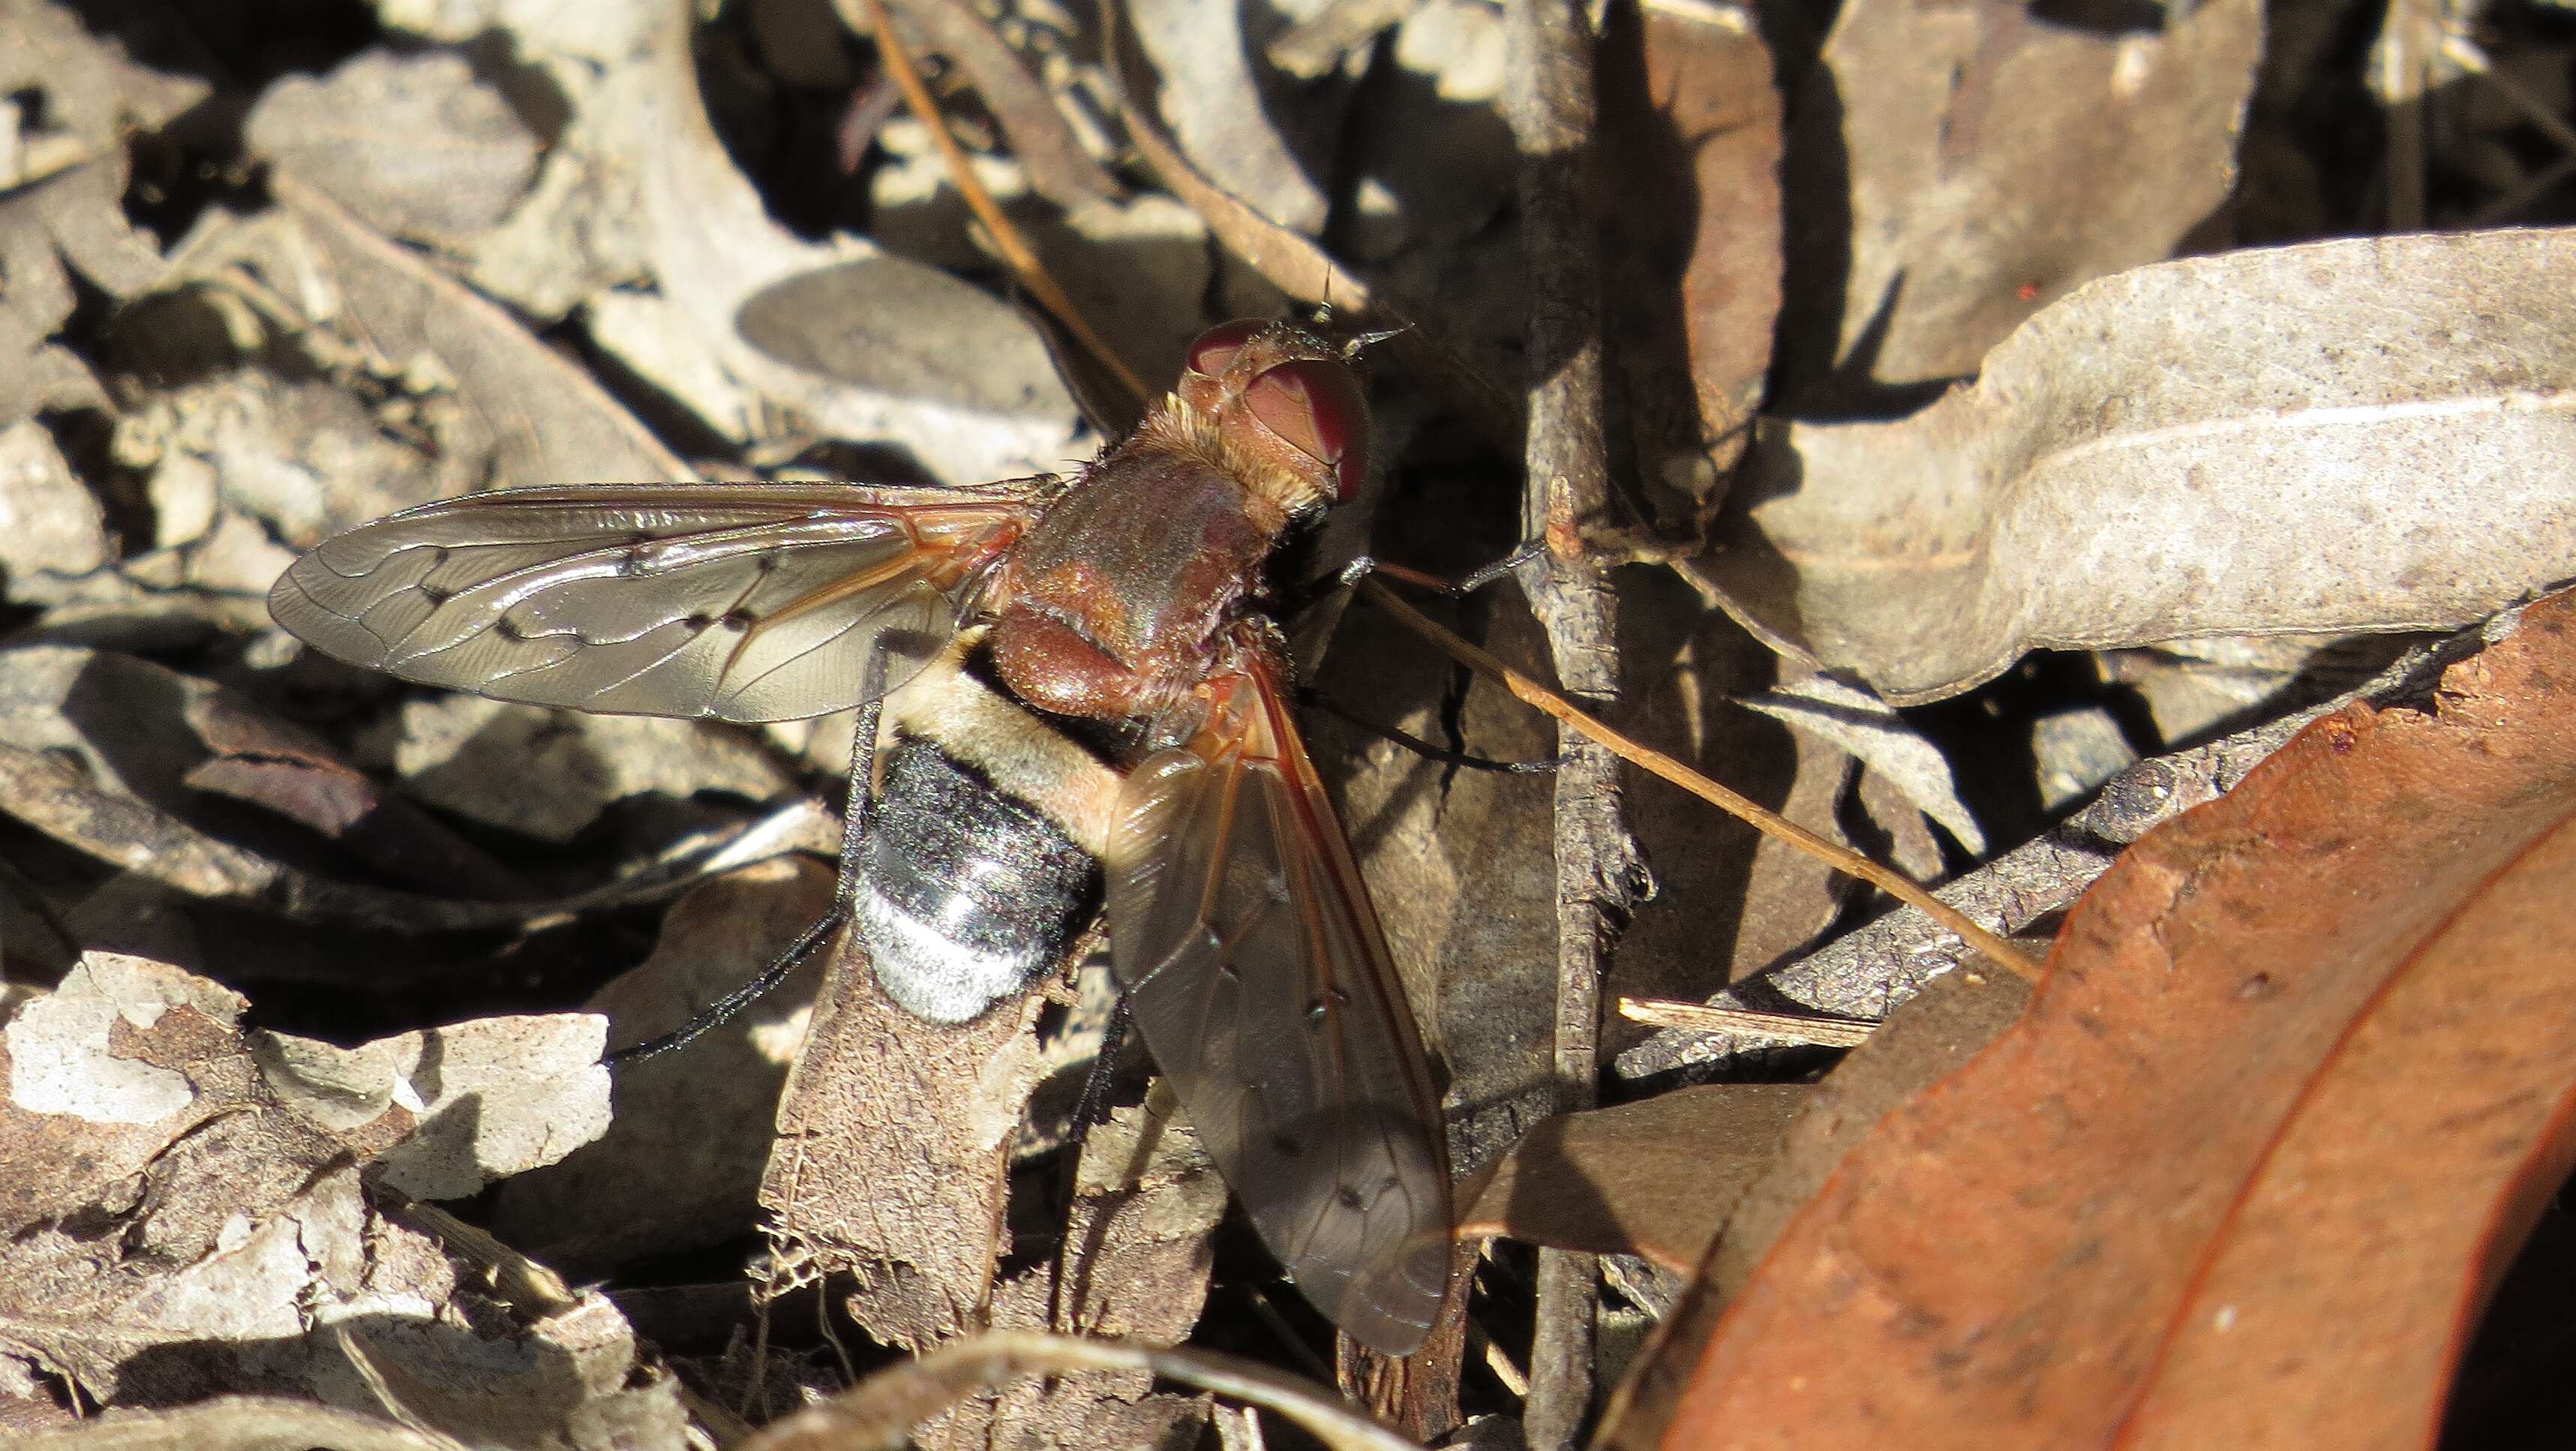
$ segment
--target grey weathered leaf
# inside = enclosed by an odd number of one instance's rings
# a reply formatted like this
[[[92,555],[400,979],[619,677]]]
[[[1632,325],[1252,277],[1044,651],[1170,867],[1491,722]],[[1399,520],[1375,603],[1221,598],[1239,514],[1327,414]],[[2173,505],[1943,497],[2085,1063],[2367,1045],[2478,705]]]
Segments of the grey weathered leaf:
[[[811,243],[781,227],[719,141],[700,93],[687,13],[651,0],[609,0],[569,7],[545,0],[376,0],[386,26],[458,44],[492,33],[508,36],[518,61],[542,73],[562,94],[571,112],[524,204],[477,242],[465,269],[477,287],[540,317],[579,312],[597,344],[727,440],[747,445],[798,444],[820,436],[900,445],[942,482],[969,483],[1055,468],[1075,433],[1075,413],[1040,348],[1025,348],[985,360],[994,371],[1025,370],[1007,379],[987,375],[983,395],[1026,401],[998,410],[939,391],[886,390],[772,355],[742,335],[736,319],[760,290],[784,279],[879,255],[873,245],[848,235]]]
[[[486,457],[484,476],[507,482],[646,481],[688,477],[684,466],[581,368],[541,343],[509,314],[433,268],[421,255],[385,239],[314,185],[282,173],[269,181],[276,208],[249,218],[212,211],[173,253],[165,286],[212,285],[272,311],[262,322],[293,337],[318,363],[401,384],[408,391],[455,400],[451,414],[431,416],[443,452]],[[289,527],[313,522],[289,517]]]
[[[1790,182],[1789,312],[1784,318],[1782,396],[1794,409],[1811,406],[1809,389],[1829,372],[1888,384],[1960,376],[2030,312],[2090,279],[2163,258],[2227,197],[2234,180],[2236,142],[2262,48],[2262,7],[2250,0],[2221,0],[2175,11],[2163,27],[2114,31],[2065,21],[2075,7],[2038,8],[2005,0],[1919,6],[1907,0],[1858,0],[1842,8],[1817,68],[1799,92],[1785,173]],[[2150,26],[2167,12],[2139,5]]]
[[[2476,620],[2576,567],[2576,230],[2516,230],[2352,240],[2210,256],[2137,269],[2090,285],[2032,319],[1989,355],[1980,382],[1899,423],[1789,426],[1764,433],[1720,525],[1719,547],[1688,565],[1738,619],[1779,650],[1859,673],[1898,706],[1946,697],[1994,676],[2026,649],[2125,646],[2190,636],[2443,629]]]
[[[443,50],[401,55],[376,49],[361,53],[323,78],[290,74],[266,90],[243,124],[250,151],[322,189],[378,230],[409,240],[438,244],[459,242],[502,221],[532,183],[545,144],[492,81],[478,77],[463,54]]]
[[[1862,761],[1897,786],[1917,808],[1949,830],[1972,855],[1983,856],[1986,838],[1960,797],[1949,764],[1938,748],[1867,688],[1823,673],[1790,679],[1766,694],[1741,701],[1747,707],[1827,740]]]
[[[1330,202],[1311,177],[1311,160],[1327,153],[1342,88],[1289,88],[1253,61],[1267,39],[1322,8],[1309,2],[1247,9],[1160,0],[1131,1],[1130,16],[1138,40],[1162,80],[1157,104],[1184,153],[1228,192],[1245,200],[1274,222],[1309,236],[1321,232]]]
[[[344,1049],[243,1030],[241,996],[163,962],[90,952],[55,991],[18,1005],[0,1038],[0,1136],[10,1166],[0,1196],[0,1386],[34,1375],[73,1387],[91,1405],[165,1406],[229,1390],[378,1405],[389,1388],[414,1424],[480,1446],[563,1445],[566,1421],[677,1415],[657,1398],[633,1399],[640,1369],[632,1330],[602,1295],[572,1293],[489,1238],[361,1182],[369,1174],[405,1181],[400,1156],[431,1141],[470,1142],[482,1170],[501,1169],[578,1137],[577,1124],[604,1117],[607,1072],[595,1061],[605,1024],[597,1017],[490,1019]],[[100,1444],[221,1445],[209,1438]]]
[[[132,61],[121,43],[89,33],[75,8],[39,0],[0,0],[0,109],[0,191],[12,189],[119,150],[128,129],[155,129],[205,98],[211,87],[196,77],[164,74]]]

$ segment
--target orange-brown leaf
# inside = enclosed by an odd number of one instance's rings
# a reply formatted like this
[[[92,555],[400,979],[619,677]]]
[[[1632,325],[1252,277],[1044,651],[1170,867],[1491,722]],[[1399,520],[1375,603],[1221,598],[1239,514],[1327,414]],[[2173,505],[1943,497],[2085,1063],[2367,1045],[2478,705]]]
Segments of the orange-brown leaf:
[[[2427,710],[2351,708],[2313,724],[2237,788],[2141,841],[2073,910],[2028,1012],[1972,1062],[1877,1124],[1784,1232],[1704,1343],[1666,1345],[1657,1373],[1688,1377],[1664,1445],[1970,1446],[2429,1445],[2453,1365],[2497,1274],[2571,1159],[2570,1108],[2576,1104],[2576,949],[2564,922],[2576,871],[2576,597],[2533,605],[2512,637],[2451,668]]]

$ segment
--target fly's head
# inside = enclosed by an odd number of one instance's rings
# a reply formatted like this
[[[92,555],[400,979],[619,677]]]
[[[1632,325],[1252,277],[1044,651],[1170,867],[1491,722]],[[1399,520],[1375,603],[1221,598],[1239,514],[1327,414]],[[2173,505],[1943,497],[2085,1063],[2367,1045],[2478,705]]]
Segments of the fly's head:
[[[1254,496],[1271,501],[1287,519],[1309,516],[1354,497],[1367,475],[1371,425],[1364,390],[1347,351],[1293,324],[1247,321],[1227,323],[1202,333],[1192,344],[1171,404],[1177,420],[1200,446],[1211,450]]]

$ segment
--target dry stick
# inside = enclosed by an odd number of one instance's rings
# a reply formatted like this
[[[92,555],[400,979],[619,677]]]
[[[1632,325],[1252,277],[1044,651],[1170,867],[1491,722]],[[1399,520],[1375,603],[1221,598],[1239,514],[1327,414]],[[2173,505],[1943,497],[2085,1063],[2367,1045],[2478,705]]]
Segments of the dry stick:
[[[2428,81],[2425,51],[2422,40],[2424,0],[2387,0],[2380,36],[2377,85],[2386,125],[2384,173],[2386,185],[2386,230],[2394,231],[2419,230],[2425,223],[2425,95]]]
[[[938,106],[877,0],[835,0],[836,9],[850,29],[872,35],[888,72],[941,153],[951,179],[1021,284],[1142,407],[1156,395],[1103,341],[1044,267],[1030,244],[974,175],[970,160],[950,132]]]
[[[1812,1046],[1839,1048],[1857,1047],[1875,1032],[1876,1023],[1803,1013],[1779,1013],[1685,1001],[1621,997],[1617,1008],[1623,1018],[1650,1026],[1713,1034],[1763,1034]]]
[[[1563,697],[1428,618],[1372,579],[1360,586],[1396,618],[1481,675],[1627,761],[1707,801],[1770,836],[1787,843],[1840,871],[1877,887],[1931,917],[1996,964],[2027,980],[2037,981],[2042,970],[2003,939],[1900,874],[1856,852],[1818,836],[1585,713]]]
[[[1521,574],[1533,613],[1545,631],[1556,672],[1570,691],[1605,704],[1617,695],[1616,602],[1604,570],[1583,554],[1581,523],[1602,519],[1610,504],[1602,426],[1603,382],[1597,219],[1590,204],[1588,170],[1595,109],[1591,71],[1593,40],[1580,0],[1513,0],[1507,9],[1508,54],[1503,107],[1519,153],[1522,230],[1529,266],[1527,353],[1531,363],[1525,446],[1523,536],[1547,539],[1548,552]],[[1559,729],[1568,758],[1556,777],[1553,826],[1557,919],[1554,1079],[1559,1112],[1591,1107],[1597,1087],[1602,963],[1644,879],[1641,856],[1623,821],[1619,767],[1600,746],[1576,743]],[[1598,1262],[1593,1255],[1542,1249],[1537,1269],[1537,1307],[1522,1426],[1531,1451],[1557,1451],[1577,1445],[1593,1392]]]

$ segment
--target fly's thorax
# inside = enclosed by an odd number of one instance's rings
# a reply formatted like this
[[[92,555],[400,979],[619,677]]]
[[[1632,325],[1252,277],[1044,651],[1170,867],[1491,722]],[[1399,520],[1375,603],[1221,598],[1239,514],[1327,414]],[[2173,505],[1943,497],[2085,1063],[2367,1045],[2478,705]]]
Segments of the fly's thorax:
[[[1200,455],[1149,429],[1110,452],[1045,513],[1014,550],[991,646],[1011,689],[1031,704],[1066,715],[1133,718],[1157,716],[1192,688],[1210,666],[1214,637],[1260,579],[1276,540],[1277,514],[1247,508],[1242,484]]]

